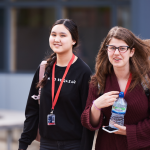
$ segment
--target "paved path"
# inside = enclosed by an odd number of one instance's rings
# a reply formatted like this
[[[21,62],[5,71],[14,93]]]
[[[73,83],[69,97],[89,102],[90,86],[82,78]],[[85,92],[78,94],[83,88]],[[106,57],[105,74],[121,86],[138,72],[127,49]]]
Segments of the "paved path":
[[[21,131],[23,127],[23,125],[25,118],[24,112],[15,111],[9,110],[0,110],[0,150],[17,150],[18,148],[18,140],[20,137]],[[39,143],[35,141],[28,147],[28,149],[26,150],[39,150]],[[14,140],[14,131],[16,130],[17,137]]]
[[[35,141],[33,142],[32,143],[28,148],[27,150],[39,150],[39,143]],[[2,140],[0,140],[0,150],[7,150],[7,142]],[[12,150],[18,150],[18,142],[12,142],[11,147]]]

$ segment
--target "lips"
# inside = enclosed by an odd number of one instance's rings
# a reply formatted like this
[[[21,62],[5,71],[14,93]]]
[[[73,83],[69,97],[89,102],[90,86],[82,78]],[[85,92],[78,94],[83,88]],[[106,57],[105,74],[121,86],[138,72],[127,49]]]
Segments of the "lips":
[[[58,48],[62,45],[59,44],[54,44],[55,47]]]
[[[53,44],[55,45],[62,46],[59,44]]]
[[[122,60],[119,58],[112,58],[116,61]]]

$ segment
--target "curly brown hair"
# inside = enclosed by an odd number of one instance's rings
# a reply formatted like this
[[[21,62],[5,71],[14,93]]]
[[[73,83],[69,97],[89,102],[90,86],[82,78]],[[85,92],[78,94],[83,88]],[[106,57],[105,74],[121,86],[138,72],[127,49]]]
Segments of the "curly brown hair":
[[[68,19],[59,19],[61,20],[57,20],[54,24],[51,29],[52,31],[52,29],[55,25],[62,24],[67,28],[71,35],[73,40],[76,42],[73,46],[73,50],[74,52],[74,48],[78,46],[78,40],[79,34],[78,36],[78,31],[76,23],[72,20]],[[56,60],[56,53],[52,53],[51,55],[47,57],[46,62],[47,60],[47,63],[45,67],[45,71],[43,79],[39,82],[38,81],[37,88],[45,86],[46,83],[48,78],[48,74],[49,74],[52,68],[52,67]]]
[[[150,88],[150,83],[149,85],[150,80],[149,80],[148,76],[150,69],[150,63],[149,59],[150,53],[150,44],[149,46],[150,40],[142,40],[138,37],[134,35],[131,31],[125,28],[116,26],[109,31],[106,37],[102,43],[101,44],[98,54],[96,58],[95,72],[95,76],[94,74],[91,79],[91,83],[95,86],[100,86],[99,89],[98,94],[103,93],[104,91],[106,79],[107,75],[112,73],[113,71],[113,67],[111,63],[109,61],[106,49],[106,45],[108,45],[111,39],[114,38],[121,40],[122,40],[130,47],[130,51],[133,48],[135,48],[135,52],[133,56],[131,57],[129,61],[130,67],[130,71],[132,74],[133,83],[130,85],[129,89],[131,90],[140,82],[141,82],[149,88]]]

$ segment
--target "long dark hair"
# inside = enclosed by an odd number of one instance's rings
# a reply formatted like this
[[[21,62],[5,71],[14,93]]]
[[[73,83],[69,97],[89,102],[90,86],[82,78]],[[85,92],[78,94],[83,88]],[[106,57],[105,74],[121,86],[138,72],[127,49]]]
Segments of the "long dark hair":
[[[73,46],[73,50],[74,52],[74,48],[78,46],[78,31],[76,23],[72,20],[68,19],[59,19],[61,20],[57,20],[53,25],[51,29],[52,31],[52,29],[55,25],[62,24],[63,24],[70,33],[72,37],[72,41],[73,40],[76,42]],[[42,81],[38,82],[37,87],[38,89],[38,87],[42,87],[46,84],[48,77],[48,73],[49,75],[51,68],[52,70],[52,67],[56,60],[56,53],[52,53],[49,57],[48,56],[46,60],[47,62],[47,63],[45,67],[45,73],[43,78]]]
[[[125,41],[130,48],[130,49],[135,48],[135,52],[133,56],[131,57],[129,61],[130,65],[130,71],[132,74],[133,84],[128,88],[131,90],[140,82],[144,83],[148,87],[150,88],[150,82],[148,78],[147,78],[150,70],[150,62],[149,58],[150,54],[150,46],[148,45],[148,41],[141,40],[141,39],[137,37],[129,30],[125,28],[116,26],[109,31],[106,37],[102,43],[100,49],[96,58],[95,72],[96,72],[94,76],[92,76],[92,78],[91,82],[96,86],[100,85],[99,92],[98,91],[99,94],[104,92],[106,78],[108,74],[111,74],[113,70],[113,66],[112,65],[109,61],[108,56],[106,50],[106,45],[108,45],[111,39],[114,38],[119,39]]]

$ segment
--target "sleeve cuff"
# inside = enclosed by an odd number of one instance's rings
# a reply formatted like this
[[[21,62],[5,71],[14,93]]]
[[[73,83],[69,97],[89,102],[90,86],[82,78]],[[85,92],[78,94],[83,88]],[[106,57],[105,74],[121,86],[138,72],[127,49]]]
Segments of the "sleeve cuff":
[[[103,119],[103,115],[102,112],[101,112],[99,124],[96,126],[92,126],[91,122],[90,121],[91,105],[85,112],[84,110],[84,113],[82,115],[83,120],[82,121],[83,126],[87,128],[92,131],[94,131],[98,129],[102,126]]]
[[[139,149],[138,144],[136,133],[136,125],[126,125],[126,131],[127,137],[128,149],[131,150],[135,150]]]
[[[21,149],[26,150],[28,146],[27,144],[23,142],[19,142],[19,149]]]
[[[103,120],[103,114],[101,110],[100,118],[99,122],[97,126],[92,126],[91,122],[89,121],[89,123],[91,127],[94,131],[98,129],[102,126]],[[91,111],[90,110],[89,116],[89,120],[90,120],[90,115]],[[90,109],[91,109],[91,108],[90,107]]]

